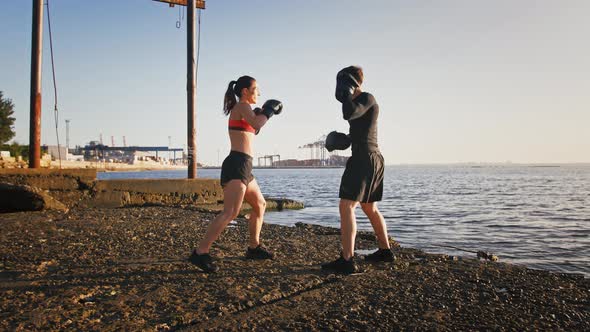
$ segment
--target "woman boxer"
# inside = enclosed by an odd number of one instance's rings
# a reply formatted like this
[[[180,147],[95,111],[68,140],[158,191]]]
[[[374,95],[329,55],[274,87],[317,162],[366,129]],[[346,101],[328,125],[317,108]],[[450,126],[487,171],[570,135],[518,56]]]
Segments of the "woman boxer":
[[[224,114],[229,116],[228,128],[231,145],[231,151],[222,164],[221,175],[221,183],[224,193],[224,209],[210,224],[203,239],[189,257],[189,261],[205,272],[216,272],[218,268],[209,253],[212,243],[217,239],[228,224],[237,217],[244,200],[250,204],[252,208],[249,220],[249,243],[246,253],[246,259],[272,259],[274,254],[262,246],[259,238],[265,210],[266,202],[252,173],[252,144],[254,137],[258,132],[274,114],[280,114],[283,106],[281,102],[276,100],[267,100],[261,108],[252,109],[251,105],[256,104],[259,92],[256,80],[249,76],[242,76],[236,81],[230,82],[224,98]]]

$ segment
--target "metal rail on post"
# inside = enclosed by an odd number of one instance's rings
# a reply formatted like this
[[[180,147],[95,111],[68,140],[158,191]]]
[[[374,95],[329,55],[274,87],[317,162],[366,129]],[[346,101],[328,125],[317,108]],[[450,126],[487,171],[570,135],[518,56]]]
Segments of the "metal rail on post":
[[[168,3],[170,7],[174,7],[176,5],[187,6],[187,0],[152,0],[154,1],[166,3]],[[201,9],[205,9],[205,1],[203,0],[196,0],[195,6],[194,7]]]

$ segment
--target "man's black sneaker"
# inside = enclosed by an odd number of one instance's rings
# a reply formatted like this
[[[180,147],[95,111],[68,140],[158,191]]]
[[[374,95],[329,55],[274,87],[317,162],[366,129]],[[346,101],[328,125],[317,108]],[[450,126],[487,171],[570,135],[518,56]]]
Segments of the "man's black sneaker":
[[[322,270],[326,270],[339,273],[348,274],[359,272],[358,268],[352,257],[348,260],[345,260],[342,256],[334,261],[322,264],[321,266]]]
[[[391,249],[384,248],[386,249],[381,248],[365,257],[365,261],[370,262],[392,262],[396,259]]]
[[[212,258],[208,253],[204,254],[198,254],[195,249],[188,259],[190,263],[194,264],[202,270],[207,273],[216,272],[219,268],[214,263]]]
[[[248,247],[248,248],[246,252],[246,258],[249,259],[260,259],[258,260],[267,259],[273,259],[275,254],[271,252],[267,249],[260,245],[259,244],[256,248],[252,249]]]

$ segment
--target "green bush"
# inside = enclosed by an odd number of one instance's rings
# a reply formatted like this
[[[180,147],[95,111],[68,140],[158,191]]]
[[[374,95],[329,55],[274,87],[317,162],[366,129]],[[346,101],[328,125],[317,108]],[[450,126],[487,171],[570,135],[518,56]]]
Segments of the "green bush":
[[[13,144],[6,144],[0,145],[0,150],[5,151],[9,151],[11,155],[11,157],[15,157],[22,156],[23,160],[24,160],[28,161],[29,147],[28,145],[21,145],[16,142],[11,143]]]

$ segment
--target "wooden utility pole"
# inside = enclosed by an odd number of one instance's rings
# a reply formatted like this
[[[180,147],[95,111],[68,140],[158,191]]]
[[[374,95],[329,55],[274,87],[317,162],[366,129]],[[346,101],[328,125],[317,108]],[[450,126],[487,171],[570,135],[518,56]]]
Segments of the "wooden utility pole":
[[[196,139],[196,64],[195,57],[196,43],[195,39],[196,35],[196,13],[197,9],[205,9],[205,1],[201,0],[153,0],[168,3],[172,8],[175,5],[182,5],[187,6],[187,148],[188,170],[188,178],[193,179],[197,177]]]
[[[41,124],[42,86],[41,82],[42,70],[42,49],[43,27],[43,0],[33,0],[32,29],[31,64],[30,99],[30,126],[29,149],[29,168],[40,168],[41,142]]]
[[[188,178],[193,179],[197,177],[196,143],[196,125],[195,121],[196,99],[196,75],[195,52],[195,37],[196,33],[195,21],[196,11],[195,6],[196,0],[188,0],[187,13],[187,126],[188,142],[187,140],[188,151]]]

